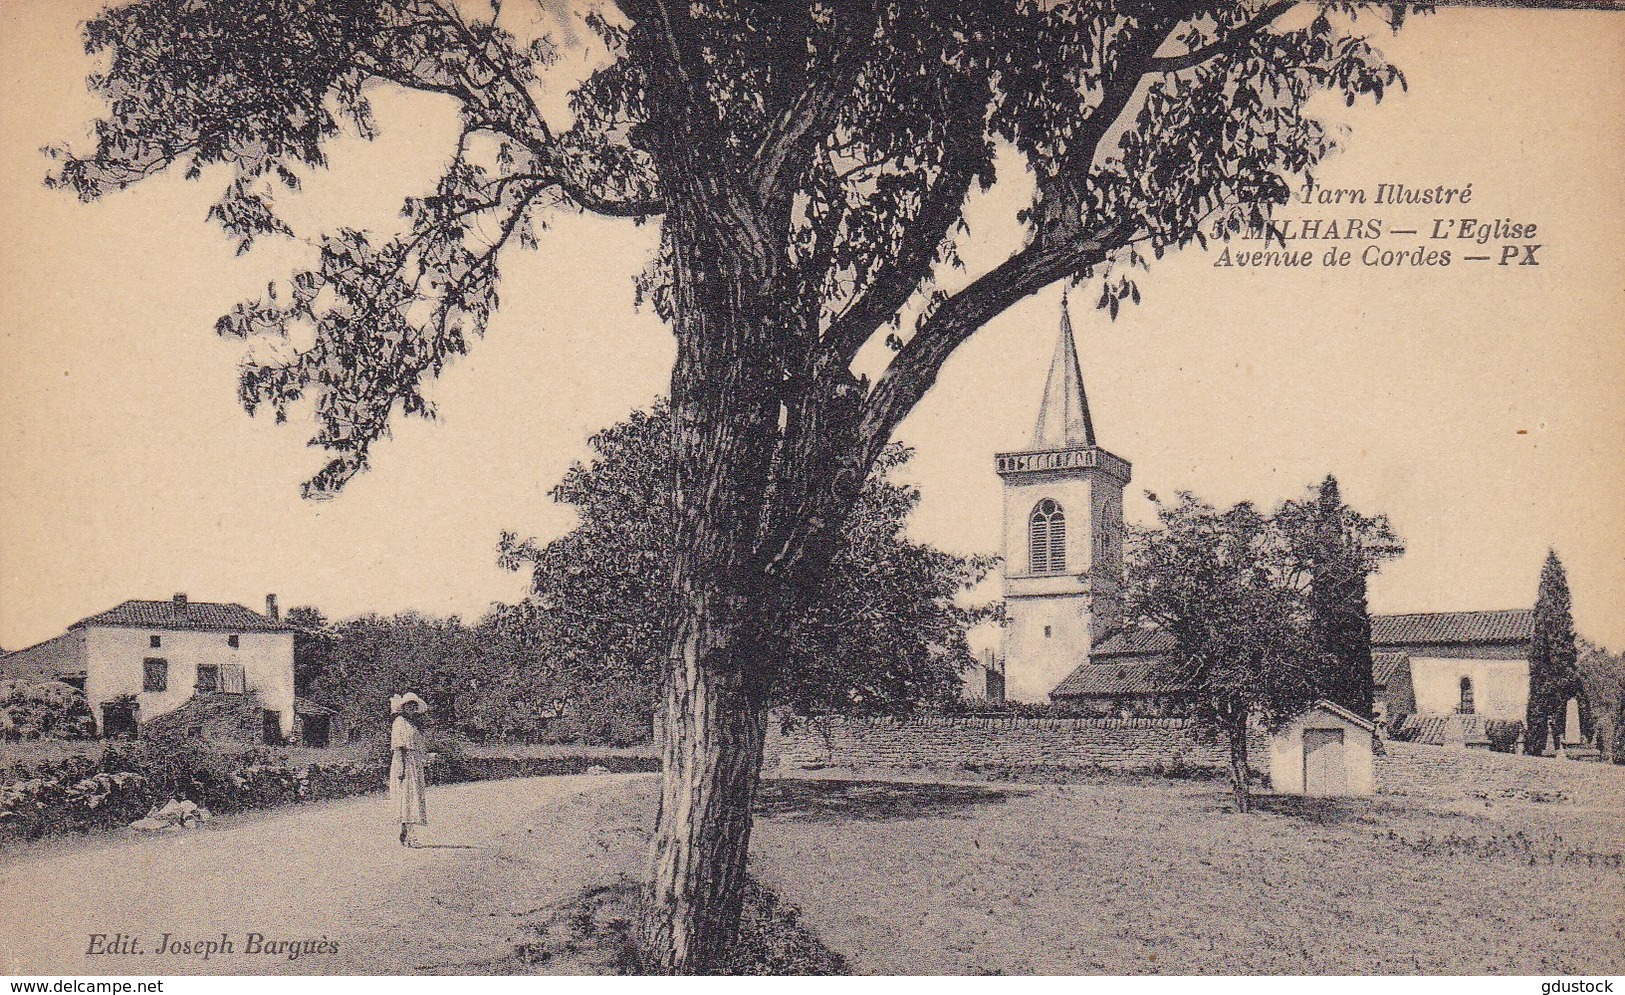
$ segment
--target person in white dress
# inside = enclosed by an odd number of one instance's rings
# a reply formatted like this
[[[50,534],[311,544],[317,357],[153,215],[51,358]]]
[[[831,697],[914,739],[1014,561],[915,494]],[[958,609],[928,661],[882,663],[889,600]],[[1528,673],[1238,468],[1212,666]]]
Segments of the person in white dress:
[[[427,825],[426,802],[427,756],[421,724],[429,706],[417,694],[409,692],[391,697],[391,709],[394,716],[391,732],[390,793],[392,806],[400,823],[400,843],[406,846],[416,846],[412,833],[413,826]]]

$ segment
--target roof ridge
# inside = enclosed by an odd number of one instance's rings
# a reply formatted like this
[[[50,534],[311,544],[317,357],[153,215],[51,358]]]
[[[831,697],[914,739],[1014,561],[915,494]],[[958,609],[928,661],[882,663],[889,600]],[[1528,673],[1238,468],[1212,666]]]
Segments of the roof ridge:
[[[1477,615],[1519,613],[1533,613],[1533,607],[1526,608],[1468,609],[1457,609],[1430,611],[1393,613],[1387,612],[1370,612],[1370,618],[1388,618],[1421,617],[1447,615]]]
[[[187,601],[181,604],[174,599],[157,600],[136,598],[123,600],[111,608],[82,618],[68,626],[68,630],[92,626],[148,628],[182,630],[292,631],[293,625],[281,619],[275,619],[237,602],[217,601]]]

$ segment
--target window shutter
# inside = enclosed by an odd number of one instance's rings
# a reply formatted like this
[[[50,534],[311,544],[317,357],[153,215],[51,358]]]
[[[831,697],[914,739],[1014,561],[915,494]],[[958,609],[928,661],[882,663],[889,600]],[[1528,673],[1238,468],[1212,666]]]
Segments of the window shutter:
[[[1037,574],[1048,572],[1048,520],[1035,512],[1030,522],[1030,572]]]
[[[156,658],[149,658],[143,661],[143,692],[160,692],[167,691],[167,679],[168,667],[167,660]]]
[[[1052,499],[1045,499],[1036,505],[1029,519],[1030,572],[1035,574],[1060,573],[1066,569],[1065,538],[1066,534],[1064,513],[1060,505]]]
[[[225,664],[220,667],[220,688],[223,692],[240,694],[245,692],[246,686],[244,666],[238,664]]]

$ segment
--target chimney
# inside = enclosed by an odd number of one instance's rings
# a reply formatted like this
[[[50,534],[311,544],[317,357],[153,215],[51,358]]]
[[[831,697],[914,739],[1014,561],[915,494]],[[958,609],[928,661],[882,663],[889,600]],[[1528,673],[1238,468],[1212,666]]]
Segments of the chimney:
[[[279,608],[276,594],[272,593],[267,593],[265,600],[265,614],[271,621],[275,622],[280,620]]]
[[[174,593],[173,600],[173,610],[178,615],[184,615],[186,612],[188,601],[187,593],[182,592]]]

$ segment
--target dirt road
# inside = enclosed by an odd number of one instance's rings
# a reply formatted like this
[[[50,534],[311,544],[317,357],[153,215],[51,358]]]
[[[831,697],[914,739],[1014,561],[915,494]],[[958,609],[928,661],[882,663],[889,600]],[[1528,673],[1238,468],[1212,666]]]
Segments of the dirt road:
[[[503,970],[523,936],[523,921],[638,862],[647,815],[625,787],[648,774],[530,778],[431,788],[430,821],[420,850],[399,847],[387,800],[381,795],[245,815],[151,838],[123,838],[0,865],[0,974],[379,973]]]

